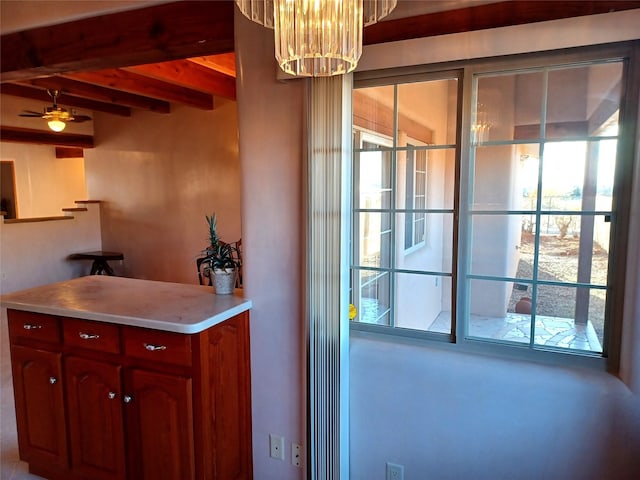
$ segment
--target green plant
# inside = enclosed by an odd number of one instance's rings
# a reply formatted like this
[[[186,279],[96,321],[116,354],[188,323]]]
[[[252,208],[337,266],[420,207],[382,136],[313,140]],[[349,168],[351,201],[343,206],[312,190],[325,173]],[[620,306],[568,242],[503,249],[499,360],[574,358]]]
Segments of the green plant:
[[[202,252],[205,258],[204,263],[211,271],[233,269],[240,267],[234,256],[234,249],[231,245],[221,241],[217,231],[217,222],[215,212],[210,216],[205,216],[207,222],[208,228],[209,246]]]

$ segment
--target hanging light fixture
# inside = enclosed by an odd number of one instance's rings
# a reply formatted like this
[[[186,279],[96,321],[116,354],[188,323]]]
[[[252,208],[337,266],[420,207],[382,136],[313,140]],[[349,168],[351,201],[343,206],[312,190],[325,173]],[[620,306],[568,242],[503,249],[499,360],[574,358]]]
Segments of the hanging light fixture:
[[[348,73],[355,69],[362,52],[362,28],[378,21],[390,13],[396,6],[398,0],[236,0],[239,9],[248,18],[266,27],[274,29],[275,55],[281,69],[288,74],[296,76],[327,76]]]
[[[61,120],[58,118],[53,118],[50,120],[48,120],[48,126],[52,131],[56,132],[60,132],[64,130],[66,126],[65,122]]]

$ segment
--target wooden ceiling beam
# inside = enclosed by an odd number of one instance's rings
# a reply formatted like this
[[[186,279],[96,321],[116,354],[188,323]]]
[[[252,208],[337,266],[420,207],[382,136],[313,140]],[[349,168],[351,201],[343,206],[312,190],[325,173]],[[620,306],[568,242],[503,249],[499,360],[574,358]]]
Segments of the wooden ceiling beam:
[[[101,102],[71,95],[63,94],[58,99],[58,103],[64,106],[103,112],[126,117],[131,116],[131,109],[124,106]],[[0,93],[25,98],[41,101],[47,104],[46,106],[52,106],[52,99],[46,91],[40,88],[19,84],[4,83],[0,85]]]
[[[367,45],[418,38],[471,31],[487,29],[589,15],[640,8],[640,1],[632,0],[569,0],[559,1],[537,0],[505,1],[453,10],[444,11],[393,20],[386,20],[366,27],[363,32],[363,44]]]
[[[64,104],[64,98],[69,95],[86,98],[102,102],[147,110],[159,113],[170,113],[170,106],[169,102],[108,88],[79,81],[67,76],[59,76],[55,76],[26,80],[25,83],[49,89],[56,89],[62,91],[59,101]]]
[[[65,158],[84,158],[84,152],[83,148],[75,147],[57,146],[55,149],[56,158],[60,159]]]
[[[125,68],[124,70],[130,72],[163,81],[176,83],[184,86],[203,91],[234,100],[236,99],[236,91],[235,78],[225,74],[186,60],[176,60],[174,61],[143,65]]]
[[[0,140],[6,142],[14,142],[71,147],[90,148],[94,148],[94,141],[91,135],[63,133],[56,133],[39,130],[5,126],[0,126]]]
[[[235,78],[236,76],[236,66],[235,53],[227,53],[225,54],[212,55],[203,57],[194,57],[187,59],[190,61],[215,70]]]
[[[72,78],[81,81],[151,97],[188,105],[194,107],[207,110],[213,109],[213,99],[212,95],[188,88],[140,75],[120,69],[109,69],[105,70],[73,73]]]
[[[111,68],[166,61],[190,57],[232,52],[234,48],[234,15],[235,1],[211,1],[207,2],[186,0],[94,17],[2,35],[0,39],[0,81],[4,82],[73,71]]]

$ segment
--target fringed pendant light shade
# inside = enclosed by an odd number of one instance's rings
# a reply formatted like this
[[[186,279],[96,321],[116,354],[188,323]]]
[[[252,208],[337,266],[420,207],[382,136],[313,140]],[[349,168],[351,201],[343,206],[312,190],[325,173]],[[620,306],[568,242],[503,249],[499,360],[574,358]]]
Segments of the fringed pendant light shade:
[[[354,70],[362,52],[362,27],[376,22],[390,13],[396,6],[398,0],[236,0],[239,9],[249,19],[274,30],[276,59],[283,72],[296,76],[327,76],[348,73]]]

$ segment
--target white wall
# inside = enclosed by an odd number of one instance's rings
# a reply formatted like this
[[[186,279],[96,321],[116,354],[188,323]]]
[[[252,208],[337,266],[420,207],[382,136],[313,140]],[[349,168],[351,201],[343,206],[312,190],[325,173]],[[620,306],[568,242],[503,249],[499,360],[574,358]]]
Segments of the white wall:
[[[0,220],[0,295],[23,289],[69,279],[88,274],[90,270],[90,262],[82,261],[68,261],[67,256],[72,253],[102,249],[100,225],[100,203],[89,203],[77,205],[88,208],[86,212],[73,212],[72,219],[37,222],[13,223],[5,223]]]
[[[487,356],[466,354],[449,348],[425,345],[413,345],[361,335],[351,338],[351,398],[351,480],[384,480],[385,462],[389,461],[405,465],[405,480],[445,479],[531,479],[632,480],[640,469],[640,297],[640,206],[640,156],[636,161],[631,246],[624,320],[621,378],[607,373],[577,368],[562,368]],[[440,37],[366,47],[359,69],[369,69],[540,50],[638,37],[639,9],[630,12]]]
[[[637,453],[640,440],[638,398],[619,380],[611,375],[578,369],[548,367],[530,363],[457,353],[424,346],[412,346],[355,337],[351,346],[351,480],[384,480],[384,465],[388,460],[405,466],[405,480],[516,479],[592,479],[631,480],[640,467]]]

